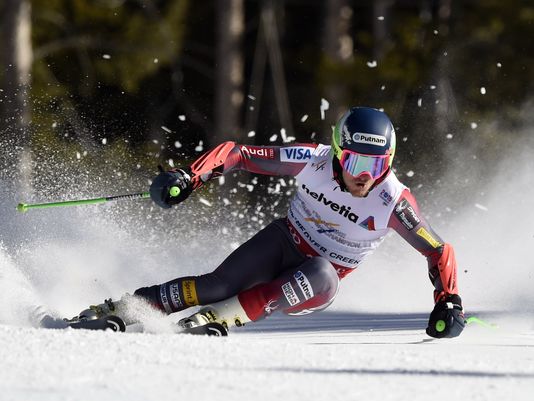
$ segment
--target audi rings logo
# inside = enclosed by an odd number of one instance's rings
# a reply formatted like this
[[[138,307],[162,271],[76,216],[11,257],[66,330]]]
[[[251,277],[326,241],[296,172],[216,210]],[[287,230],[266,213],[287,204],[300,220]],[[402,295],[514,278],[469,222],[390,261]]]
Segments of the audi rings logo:
[[[289,227],[289,231],[296,245],[301,243],[300,237],[296,231],[295,231],[293,227]]]

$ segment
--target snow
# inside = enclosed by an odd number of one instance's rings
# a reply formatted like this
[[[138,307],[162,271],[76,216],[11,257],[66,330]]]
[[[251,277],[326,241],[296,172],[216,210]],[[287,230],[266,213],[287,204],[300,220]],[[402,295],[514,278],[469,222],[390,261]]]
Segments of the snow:
[[[463,337],[451,340],[429,340],[423,333],[426,315],[366,315],[324,312],[320,314],[297,318],[273,317],[250,328],[245,327],[226,338],[203,337],[162,333],[155,334],[49,330],[7,326],[0,326],[1,360],[0,389],[3,400],[142,400],[167,398],[204,400],[209,398],[246,400],[252,397],[257,401],[288,398],[292,400],[328,399],[332,401],[356,399],[391,400],[426,400],[435,398],[436,392],[454,400],[530,400],[534,390],[534,336],[533,332],[493,332],[479,328],[467,331]]]

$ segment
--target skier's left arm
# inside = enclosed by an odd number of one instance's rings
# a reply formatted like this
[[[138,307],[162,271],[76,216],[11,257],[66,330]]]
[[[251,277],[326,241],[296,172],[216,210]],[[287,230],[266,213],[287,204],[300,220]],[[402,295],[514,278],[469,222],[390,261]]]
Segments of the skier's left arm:
[[[427,258],[429,277],[434,287],[434,296],[435,306],[430,316],[427,334],[434,337],[455,337],[459,335],[465,326],[461,299],[458,292],[457,277],[457,263],[452,245],[444,242],[435,232],[420,212],[415,197],[406,188],[401,195],[394,208],[388,225],[403,237],[406,241]]]

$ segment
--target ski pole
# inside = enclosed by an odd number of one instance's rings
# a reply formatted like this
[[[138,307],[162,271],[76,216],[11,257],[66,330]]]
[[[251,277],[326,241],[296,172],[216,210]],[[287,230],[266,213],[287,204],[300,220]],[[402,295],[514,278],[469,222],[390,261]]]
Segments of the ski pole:
[[[475,323],[483,327],[492,329],[494,330],[499,328],[496,324],[490,323],[479,318],[474,316],[469,317],[465,319],[465,324],[471,324]],[[446,328],[446,322],[443,320],[438,320],[435,325],[435,328],[437,332],[443,332]]]
[[[490,323],[479,318],[474,316],[471,316],[466,319],[466,323],[469,324],[475,323],[483,327],[489,328],[492,329],[498,329],[498,325],[494,324],[495,323]]]
[[[16,208],[18,212],[26,212],[30,209],[39,209],[64,206],[73,206],[93,204],[97,204],[115,201],[142,199],[150,198],[150,192],[140,192],[138,193],[121,195],[104,197],[89,199],[76,200],[56,202],[33,204],[19,203]],[[172,197],[177,197],[181,192],[179,187],[174,186],[169,189],[169,195]]]
[[[86,199],[65,201],[45,203],[33,204],[19,203],[16,208],[18,212],[26,212],[31,209],[39,209],[55,207],[66,206],[76,206],[81,205],[96,204],[114,201],[129,200],[150,198],[149,192],[138,192],[140,193],[103,197],[90,199]]]

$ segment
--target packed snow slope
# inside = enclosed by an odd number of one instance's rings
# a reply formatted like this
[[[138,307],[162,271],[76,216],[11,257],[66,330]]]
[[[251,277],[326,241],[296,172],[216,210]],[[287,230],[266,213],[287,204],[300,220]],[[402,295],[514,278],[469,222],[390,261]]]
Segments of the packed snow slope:
[[[118,297],[139,287],[212,270],[259,225],[266,224],[273,216],[274,192],[262,207],[244,211],[242,202],[226,202],[205,191],[194,195],[180,207],[162,211],[147,201],[107,205],[37,210],[20,215],[13,210],[19,201],[47,201],[37,193],[22,199],[3,181],[0,204],[0,400],[140,400],[170,398],[200,400],[215,397],[263,401],[281,398],[295,400],[423,400],[439,398],[455,400],[531,400],[534,393],[534,290],[532,251],[534,244],[534,227],[532,174],[534,163],[529,154],[514,153],[514,157],[497,161],[492,171],[467,169],[455,160],[468,160],[468,150],[457,151],[446,175],[438,183],[424,183],[435,191],[423,211],[438,233],[455,247],[459,265],[459,285],[467,316],[476,315],[500,326],[496,329],[469,325],[459,339],[433,341],[423,332],[433,304],[425,260],[393,233],[363,267],[343,280],[337,301],[324,313],[296,318],[276,316],[232,332],[229,338],[211,338],[172,334],[171,325],[190,311],[170,317],[151,316],[144,319],[144,332],[113,333],[66,330],[59,331],[34,328],[33,312],[39,304],[67,318],[108,297]],[[80,180],[81,188],[65,192],[64,199],[122,193],[118,187]],[[54,188],[70,188],[73,179],[65,168],[65,183],[53,182]],[[294,183],[286,178],[272,183],[286,192]],[[94,174],[95,182],[105,175]],[[241,184],[237,190],[250,190]]]
[[[0,325],[1,360],[0,391],[2,401],[19,400],[152,400],[160,399],[193,400],[219,399],[268,401],[273,399],[308,400],[426,400],[430,399],[465,400],[531,400],[534,393],[534,334],[531,321],[530,328],[524,327],[525,320],[509,321],[496,331],[470,326],[461,338],[450,340],[430,340],[422,333],[427,314],[369,314],[324,312],[320,314],[290,319],[275,317],[224,338],[171,334],[161,331],[156,334],[42,330]]]

